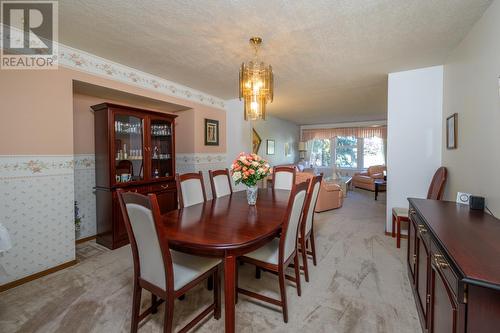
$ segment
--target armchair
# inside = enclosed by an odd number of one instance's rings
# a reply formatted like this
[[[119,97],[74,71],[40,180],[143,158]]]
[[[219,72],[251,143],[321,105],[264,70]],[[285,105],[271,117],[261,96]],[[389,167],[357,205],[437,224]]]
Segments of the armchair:
[[[344,194],[342,190],[340,185],[333,183],[323,179],[321,182],[320,189],[317,200],[315,208],[315,212],[317,213],[342,207],[344,198]],[[300,183],[305,181],[314,177],[313,173],[304,172],[296,173],[296,183]]]
[[[383,179],[384,177],[383,173],[386,169],[386,167],[382,165],[370,166],[367,171],[359,173],[355,173],[353,177],[353,185],[356,187],[372,191],[375,191],[375,186],[374,181],[377,179]]]

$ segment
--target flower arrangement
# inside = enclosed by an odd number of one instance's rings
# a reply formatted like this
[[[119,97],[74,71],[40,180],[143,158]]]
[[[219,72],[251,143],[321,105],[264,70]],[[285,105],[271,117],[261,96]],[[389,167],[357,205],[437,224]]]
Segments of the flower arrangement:
[[[232,177],[236,185],[242,183],[248,187],[252,187],[256,186],[258,181],[264,178],[270,174],[271,170],[269,163],[256,154],[247,154],[243,152],[238,155],[231,166],[231,171]]]

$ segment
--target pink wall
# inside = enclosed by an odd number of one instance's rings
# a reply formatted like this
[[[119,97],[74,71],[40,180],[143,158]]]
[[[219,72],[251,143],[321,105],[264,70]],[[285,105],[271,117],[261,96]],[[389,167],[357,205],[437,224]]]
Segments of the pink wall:
[[[2,70],[0,74],[0,107],[2,118],[0,122],[0,155],[61,154],[72,154],[73,147],[72,83],[67,71],[29,70]]]
[[[102,98],[83,94],[75,93],[73,96],[73,117],[74,131],[73,135],[74,141],[74,154],[93,154],[95,149],[94,144],[94,114],[90,106],[105,102],[108,102],[140,108],[158,112],[171,113],[177,115],[176,122],[176,151],[180,153],[186,153],[195,152],[194,143],[194,115],[195,111],[191,109],[185,111],[173,112],[166,112],[159,108],[152,107],[146,103],[136,102],[138,103],[127,103],[118,99]]]
[[[92,97],[79,97],[73,102],[73,80],[80,81],[162,101],[178,104],[192,109],[178,113],[178,124],[176,129],[177,153],[187,153],[226,152],[225,124],[226,118],[225,111],[174,97],[70,69],[62,68],[57,70],[19,71],[2,71],[0,78],[0,108],[3,118],[0,124],[0,155],[73,154],[93,151],[93,122],[85,111],[87,104],[94,105]],[[220,147],[204,146],[203,130],[204,118],[216,119],[220,121]],[[84,111],[74,116],[73,108]],[[73,125],[77,128],[73,134]]]

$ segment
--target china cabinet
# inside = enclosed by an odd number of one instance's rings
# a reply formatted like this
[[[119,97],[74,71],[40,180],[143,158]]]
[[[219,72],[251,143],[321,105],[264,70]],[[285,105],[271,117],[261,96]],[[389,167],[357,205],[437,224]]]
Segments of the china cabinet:
[[[163,213],[177,208],[177,195],[175,181],[175,115],[156,112],[108,103],[103,103],[92,106],[95,118],[96,201],[97,242],[111,249],[115,249],[128,243],[128,239],[117,198],[116,190],[120,188],[126,191],[131,191],[144,194],[153,193],[157,195]]]

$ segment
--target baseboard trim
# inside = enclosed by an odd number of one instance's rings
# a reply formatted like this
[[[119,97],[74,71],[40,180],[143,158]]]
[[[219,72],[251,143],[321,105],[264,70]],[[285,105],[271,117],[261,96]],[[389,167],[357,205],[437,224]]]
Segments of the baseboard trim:
[[[74,265],[77,263],[77,259],[70,261],[54,267],[48,269],[31,275],[25,277],[8,283],[3,285],[0,285],[0,292],[2,292],[13,288],[29,282],[40,278],[45,276],[56,272]]]
[[[388,236],[392,237],[392,233],[390,232],[385,231],[385,235]],[[402,234],[401,237],[401,239],[406,239],[408,238],[407,235]]]
[[[79,239],[74,242],[77,244],[79,244],[84,243],[91,240],[96,239],[97,235],[92,235],[94,236],[91,236]]]

